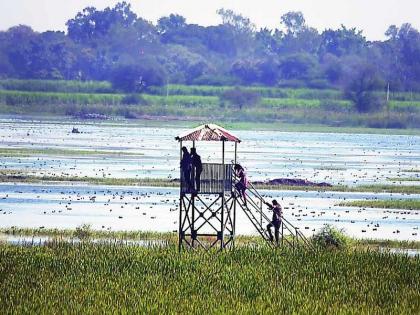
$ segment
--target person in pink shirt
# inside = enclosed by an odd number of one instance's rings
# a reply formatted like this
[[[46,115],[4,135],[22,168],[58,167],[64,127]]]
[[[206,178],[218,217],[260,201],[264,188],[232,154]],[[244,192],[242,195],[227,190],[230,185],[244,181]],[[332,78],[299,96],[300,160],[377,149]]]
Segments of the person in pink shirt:
[[[247,203],[246,196],[245,192],[248,186],[248,182],[245,170],[244,169],[240,164],[236,164],[235,163],[234,168],[235,173],[239,180],[238,181],[235,185],[235,186],[239,193],[242,198],[243,198],[245,206],[247,206]]]

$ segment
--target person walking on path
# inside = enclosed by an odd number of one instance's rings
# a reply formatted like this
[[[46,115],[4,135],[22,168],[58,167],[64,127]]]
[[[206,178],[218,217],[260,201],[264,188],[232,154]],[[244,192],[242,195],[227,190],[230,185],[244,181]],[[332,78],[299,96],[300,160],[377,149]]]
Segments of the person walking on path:
[[[181,169],[183,177],[183,181],[185,185],[186,184],[188,192],[192,191],[193,190],[193,186],[191,180],[191,176],[192,162],[190,153],[189,153],[187,148],[185,146],[181,148],[183,153],[181,161]]]
[[[193,178],[193,183],[195,183],[195,191],[198,192],[200,191],[200,184],[201,174],[203,169],[200,155],[197,154],[196,148],[192,147],[190,151],[191,161],[193,172],[194,180]]]
[[[235,185],[235,186],[239,193],[242,198],[243,198],[245,206],[247,206],[247,203],[246,196],[245,192],[248,186],[248,182],[245,170],[244,169],[240,164],[235,164],[234,169],[236,175],[239,179],[239,180]]]
[[[274,241],[273,236],[271,229],[273,226],[274,228],[274,232],[276,244],[279,245],[279,233],[281,224],[282,216],[282,209],[281,205],[276,201],[278,200],[273,200],[272,203],[273,204],[267,203],[266,204],[273,213],[272,220],[267,226],[268,234],[269,232],[270,241],[272,242]]]

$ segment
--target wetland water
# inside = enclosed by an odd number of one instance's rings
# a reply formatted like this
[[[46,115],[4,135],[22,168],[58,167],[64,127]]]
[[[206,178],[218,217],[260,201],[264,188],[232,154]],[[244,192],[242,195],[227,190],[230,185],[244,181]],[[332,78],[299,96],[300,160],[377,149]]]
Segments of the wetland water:
[[[19,156],[12,154],[0,156],[1,169],[21,170],[40,175],[64,175],[98,177],[133,178],[179,178],[179,145],[173,138],[185,130],[168,126],[161,128],[154,128],[120,124],[91,124],[74,122],[38,122],[7,120],[0,120],[0,149],[11,148],[24,149]],[[393,182],[389,178],[418,178],[420,165],[420,136],[307,133],[268,131],[232,131],[243,141],[238,146],[239,160],[246,168],[251,181],[284,177],[351,185],[375,184],[418,185],[419,181]],[[94,229],[173,231],[178,228],[178,188],[99,186],[82,183],[18,184],[2,183],[0,187],[0,227],[17,226],[21,227],[72,228],[84,223],[90,223]],[[263,195],[282,200],[286,217],[308,235],[326,223],[345,229],[349,235],[361,238],[383,238],[419,241],[420,210],[366,209],[335,206],[339,201],[362,199],[419,199],[420,195],[326,192],[284,191],[262,191]],[[197,149],[205,162],[220,161],[221,143],[197,143]],[[237,234],[255,234],[255,230],[242,213],[238,212]],[[70,154],[67,150],[117,151],[123,154]],[[27,149],[41,150],[54,149],[50,154],[30,154]],[[227,160],[233,159],[233,146],[228,145]],[[80,134],[70,133],[74,126],[81,130]]]

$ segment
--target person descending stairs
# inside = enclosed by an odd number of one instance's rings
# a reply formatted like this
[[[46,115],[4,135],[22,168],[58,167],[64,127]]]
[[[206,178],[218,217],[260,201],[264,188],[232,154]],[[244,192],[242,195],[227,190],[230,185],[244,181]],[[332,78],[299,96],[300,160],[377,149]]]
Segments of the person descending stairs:
[[[272,203],[268,203],[255,188],[247,178],[244,168],[238,164],[233,165],[234,173],[233,190],[239,197],[237,199],[240,207],[265,241],[271,246],[288,245],[294,248],[300,245],[306,248],[313,249],[312,245],[299,229],[290,223],[283,215],[282,207],[277,200],[273,200]],[[266,205],[268,210],[272,212],[271,219],[269,213],[264,209]],[[274,226],[274,238],[271,230]]]

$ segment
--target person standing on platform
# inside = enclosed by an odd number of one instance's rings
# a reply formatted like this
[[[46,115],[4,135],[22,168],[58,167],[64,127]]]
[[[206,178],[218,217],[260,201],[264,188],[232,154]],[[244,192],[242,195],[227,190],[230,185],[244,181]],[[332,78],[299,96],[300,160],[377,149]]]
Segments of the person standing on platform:
[[[189,192],[193,191],[193,186],[191,180],[191,176],[192,162],[190,153],[189,153],[187,148],[185,146],[181,148],[183,153],[181,161],[181,169],[183,177],[183,182],[181,178],[181,185],[183,184],[187,186],[187,191]]]
[[[201,175],[203,168],[200,155],[197,154],[196,148],[192,147],[190,151],[191,153],[191,162],[193,170],[194,178],[193,183],[195,183],[195,191],[198,192],[200,191],[200,185]]]

